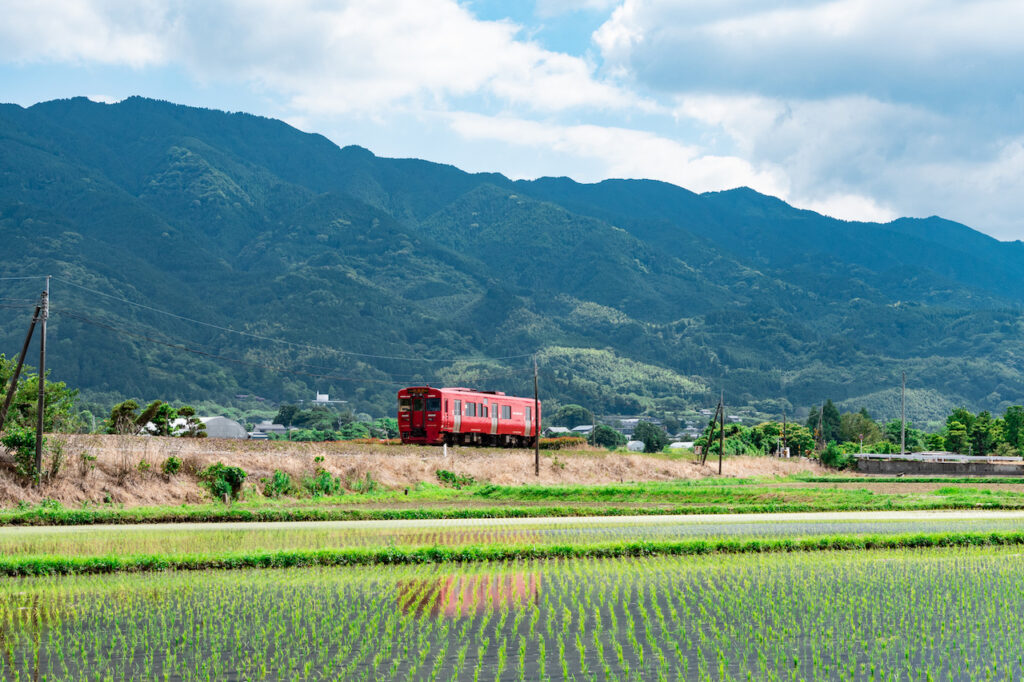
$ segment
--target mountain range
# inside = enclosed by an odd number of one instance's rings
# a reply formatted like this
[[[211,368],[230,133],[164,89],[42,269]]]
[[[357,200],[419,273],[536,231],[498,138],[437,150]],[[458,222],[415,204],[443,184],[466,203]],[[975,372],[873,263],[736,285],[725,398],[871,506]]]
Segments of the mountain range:
[[[722,389],[729,404],[766,414],[795,413],[829,398],[850,410],[865,406],[879,419],[897,414],[900,374],[906,371],[910,418],[933,422],[955,405],[995,410],[1024,400],[1024,244],[998,241],[963,225],[935,217],[878,224],[835,220],[745,188],[699,194],[656,180],[612,180],[585,185],[564,177],[520,181],[421,160],[382,158],[271,119],[134,97],[112,105],[75,97],[27,107],[0,104],[0,278],[53,274],[48,367],[97,403],[131,396],[232,404],[253,395],[275,402],[310,398],[317,389],[370,413],[390,413],[399,386],[428,383],[532,393],[533,359],[538,360],[543,396],[555,403],[578,402],[603,413],[675,412],[713,404]],[[17,354],[41,280],[0,280],[0,353]]]

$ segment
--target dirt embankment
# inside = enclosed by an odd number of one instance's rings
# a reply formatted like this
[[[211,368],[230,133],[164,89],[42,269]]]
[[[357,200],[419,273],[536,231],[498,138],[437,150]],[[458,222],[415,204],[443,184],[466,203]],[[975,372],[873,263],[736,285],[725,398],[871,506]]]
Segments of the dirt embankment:
[[[259,479],[270,476],[277,468],[299,478],[311,475],[320,466],[337,475],[348,489],[369,477],[386,488],[397,488],[422,482],[437,483],[436,471],[447,470],[485,482],[508,485],[533,484],[588,484],[706,478],[717,474],[717,463],[702,467],[690,461],[665,459],[639,454],[612,454],[600,449],[584,452],[541,451],[541,476],[535,476],[533,451],[466,448],[450,448],[446,457],[440,447],[392,446],[345,443],[296,443],[276,441],[246,441],[93,435],[48,436],[61,443],[65,457],[56,477],[37,488],[26,485],[14,474],[11,454],[0,454],[0,507],[10,507],[21,501],[32,503],[51,498],[68,506],[109,501],[129,506],[195,503],[208,500],[194,473],[217,461],[243,468],[249,475],[246,486],[259,487]],[[724,475],[734,477],[777,475],[824,471],[807,460],[739,457],[725,460]],[[161,465],[171,455],[183,460],[182,472],[172,478],[160,474]]]

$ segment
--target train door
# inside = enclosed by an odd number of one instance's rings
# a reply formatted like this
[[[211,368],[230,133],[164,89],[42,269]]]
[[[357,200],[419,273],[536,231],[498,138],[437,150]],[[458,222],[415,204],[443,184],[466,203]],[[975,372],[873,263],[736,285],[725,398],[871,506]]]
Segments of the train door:
[[[490,433],[495,436],[498,432],[498,422],[500,406],[496,403],[492,403],[491,408],[491,424]]]
[[[462,429],[462,401],[457,399],[458,400],[454,400],[454,412],[453,433],[461,433]]]
[[[410,425],[410,432],[415,436],[421,436],[425,435],[426,416],[425,401],[424,396],[414,396],[411,400]]]
[[[532,435],[532,407],[529,406],[525,406],[524,417],[524,431],[523,435],[528,437]]]

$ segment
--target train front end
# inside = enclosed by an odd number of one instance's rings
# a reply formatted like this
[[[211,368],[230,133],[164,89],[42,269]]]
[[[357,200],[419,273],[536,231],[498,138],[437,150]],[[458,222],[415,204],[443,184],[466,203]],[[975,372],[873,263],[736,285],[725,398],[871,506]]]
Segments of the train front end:
[[[443,428],[442,395],[441,389],[422,386],[401,389],[398,393],[398,427],[401,440],[403,444],[423,444],[438,445],[444,442]]]

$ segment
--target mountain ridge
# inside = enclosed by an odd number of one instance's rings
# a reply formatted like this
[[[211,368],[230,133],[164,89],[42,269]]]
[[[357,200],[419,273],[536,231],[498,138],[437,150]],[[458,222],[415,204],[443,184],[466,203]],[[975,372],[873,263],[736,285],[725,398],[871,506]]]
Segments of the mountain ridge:
[[[87,287],[278,342],[198,326],[69,288],[56,299],[54,372],[99,401],[122,395],[230,402],[236,392],[293,401],[320,387],[341,393],[365,410],[388,411],[398,382],[482,380],[509,392],[529,390],[527,370],[504,357],[537,353],[551,358],[552,400],[583,402],[607,412],[678,411],[705,403],[720,386],[742,403],[767,413],[791,411],[825,399],[889,404],[877,396],[905,369],[927,390],[978,409],[1020,401],[1024,386],[1020,307],[1024,302],[1024,269],[1020,242],[1001,242],[943,218],[901,219],[884,224],[842,221],[795,207],[747,188],[697,194],[661,181],[611,179],[589,185],[566,178],[519,180],[416,159],[387,159],[265,117],[209,110],[135,97],[109,106],[78,97],[30,106],[0,105],[0,231],[9,255],[0,261],[0,276],[51,273]],[[0,351],[16,352],[20,325],[14,313],[0,309]],[[137,336],[119,336],[96,324],[104,320]],[[145,339],[156,335],[175,341],[160,347]],[[423,358],[413,362],[352,355]]]

